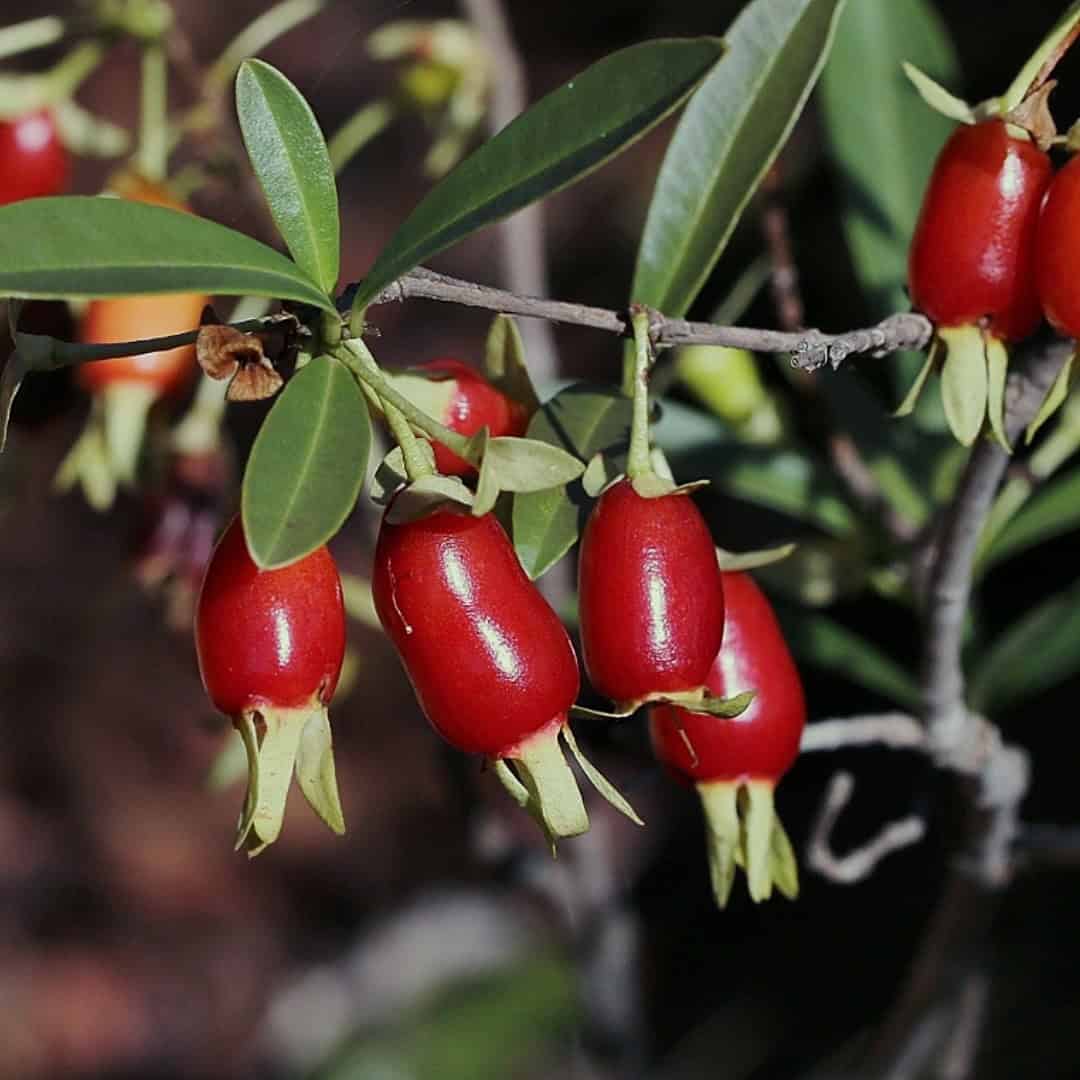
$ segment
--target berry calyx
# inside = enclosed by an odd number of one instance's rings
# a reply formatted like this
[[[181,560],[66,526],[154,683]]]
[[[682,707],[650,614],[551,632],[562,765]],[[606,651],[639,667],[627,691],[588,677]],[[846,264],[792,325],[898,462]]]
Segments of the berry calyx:
[[[56,119],[51,110],[42,109],[8,121],[0,122],[0,206],[25,199],[59,194],[67,187],[70,171],[70,157],[61,139]]]
[[[1053,172],[1049,156],[1019,128],[998,117],[957,128],[938,156],[924,199],[909,253],[909,284],[913,305],[934,321],[938,330],[924,369],[898,413],[909,413],[931,367],[941,366],[945,412],[955,436],[964,444],[974,442],[988,415],[996,437],[1007,446],[1003,429],[1002,406],[1007,358],[1004,344],[1025,338],[1037,328],[1041,315],[1035,275],[1036,232],[1041,204]]]
[[[768,600],[747,573],[731,572],[723,574],[727,609],[723,643],[708,674],[707,686],[721,696],[752,688],[757,691],[750,705],[737,717],[704,716],[667,704],[650,709],[650,733],[656,756],[679,780],[695,784],[705,810],[710,871],[715,898],[721,908],[728,902],[737,865],[746,871],[750,895],[756,902],[770,897],[774,885],[791,899],[798,891],[797,867],[791,845],[774,810],[773,788],[796,759],[806,718],[806,706],[800,677]]]
[[[588,818],[576,781],[565,760],[559,737],[575,752],[566,719],[579,689],[579,672],[572,644],[556,613],[525,574],[505,533],[493,515],[475,516],[449,509],[397,524],[384,515],[375,552],[372,588],[377,615],[400,657],[425,715],[438,733],[455,748],[485,756],[512,797],[534,817],[553,844],[556,838],[580,834],[588,828]]]
[[[192,380],[196,370],[194,345],[143,354],[84,363],[77,368],[75,381],[92,395],[92,410],[87,427],[60,467],[55,486],[63,492],[80,483],[91,506],[102,511],[112,505],[118,487],[133,486],[149,411],[158,400],[183,390]],[[198,328],[207,297],[193,294],[166,294],[150,296],[129,296],[96,300],[88,305],[79,328],[80,343],[111,343],[166,336]],[[137,179],[122,181],[122,196],[184,212],[186,208],[160,187]]]
[[[345,616],[340,579],[334,560],[325,546],[287,567],[261,571],[250,557],[239,516],[227,527],[212,556],[196,606],[195,639],[201,678],[214,706],[231,717],[244,742],[248,757],[249,783],[235,844],[255,856],[279,836],[293,769],[303,793],[315,812],[336,834],[345,829],[337,788],[327,707],[340,675],[345,645]]]
[[[528,423],[528,412],[522,404],[513,400],[490,383],[480,371],[455,358],[443,357],[421,364],[392,376],[390,380],[398,390],[449,429],[465,436],[473,436],[486,426],[491,436],[524,436]],[[436,441],[433,445],[437,470],[444,475],[459,476],[475,476],[476,468]]]
[[[658,697],[694,691],[704,686],[711,665],[719,649],[724,626],[724,592],[714,546],[705,521],[687,493],[678,491],[650,499],[638,494],[631,479],[622,479],[603,492],[588,520],[581,541],[579,569],[580,622],[585,668],[594,687],[625,710]]]

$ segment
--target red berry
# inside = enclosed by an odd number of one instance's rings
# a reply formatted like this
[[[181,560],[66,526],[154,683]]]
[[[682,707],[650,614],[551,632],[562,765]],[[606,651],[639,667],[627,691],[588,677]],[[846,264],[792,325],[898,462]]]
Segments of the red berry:
[[[55,118],[51,111],[43,109],[9,121],[0,122],[0,205],[35,197],[55,195],[63,191],[67,185],[70,169],[69,155],[60,138]]]
[[[1051,184],[1042,211],[1037,234],[1036,257],[1038,290],[1043,310],[1048,320],[1059,332],[1072,337],[1080,336],[1080,290],[1077,285],[1080,273],[1080,158],[1073,157],[1057,174]]]
[[[723,641],[706,680],[707,687],[721,698],[751,690],[756,691],[753,702],[738,716],[730,718],[702,715],[669,704],[651,708],[650,730],[657,757],[677,775],[693,782],[720,780],[779,780],[795,760],[807,714],[801,680],[769,602],[747,573],[723,574],[726,611]]]
[[[326,708],[337,684],[345,648],[345,619],[341,584],[334,560],[324,546],[287,567],[261,571],[250,557],[239,517],[227,529],[213,553],[198,601],[195,622],[196,647],[203,683],[216,708],[232,717],[247,746],[250,772],[248,808],[241,822],[238,844],[246,841],[253,855],[275,839],[280,829],[290,775],[294,764],[302,789],[315,810],[336,832],[344,829],[336,787]]]
[[[559,738],[582,760],[566,721],[579,687],[579,674],[573,646],[558,617],[522,569],[510,541],[495,518],[448,510],[396,524],[384,516],[376,549],[372,585],[376,610],[383,626],[397,650],[425,714],[442,737],[461,750],[486,755],[509,794],[537,819],[550,841],[587,830],[589,820],[575,779],[564,758]],[[638,821],[629,805],[585,762],[586,773],[610,802]]]
[[[676,493],[650,499],[639,496],[626,478],[609,488],[600,498],[588,520],[581,542],[579,570],[580,626],[586,670],[596,690],[625,707],[661,694],[683,692],[702,687],[720,645],[724,623],[724,595],[714,545],[704,519],[687,493]]]
[[[723,643],[709,673],[707,687],[724,697],[753,689],[756,697],[740,715],[730,718],[701,715],[672,705],[654,705],[650,711],[650,734],[657,757],[678,778],[696,784],[708,820],[707,839],[714,893],[720,906],[727,904],[737,864],[746,869],[752,899],[767,899],[774,884],[789,897],[797,893],[797,869],[791,846],[773,808],[773,788],[796,758],[806,718],[806,706],[800,678],[769,602],[748,574],[732,572],[723,574],[726,614]]]
[[[909,281],[913,305],[942,327],[974,324],[987,317],[991,334],[1003,341],[1020,340],[1036,330],[1041,316],[1035,282],[1035,237],[1040,207],[1052,173],[1050,158],[1029,139],[1014,137],[1003,120],[995,119],[957,128],[939,155],[928,186],[910,250]]]
[[[493,436],[524,436],[528,423],[528,415],[524,406],[508,397],[494,386],[475,368],[457,359],[444,357],[419,365],[394,377],[402,392],[426,409],[445,426],[462,435],[471,436],[486,425]],[[477,472],[474,467],[439,443],[433,443],[436,467],[444,475],[467,476]]]
[[[506,534],[493,516],[476,517],[446,510],[399,525],[383,520],[375,555],[373,594],[380,621],[397,649],[428,720],[445,739],[460,750],[497,757],[510,755],[519,743],[556,721],[562,723],[579,690],[578,666],[571,642],[557,615],[523,571]]]
[[[230,717],[266,706],[292,708],[330,701],[340,673],[345,643],[345,621],[341,585],[335,562],[325,546],[318,549],[299,561],[277,570],[260,570],[253,562],[247,548],[240,519],[236,518],[224,533],[213,554],[199,597],[196,621],[196,642],[202,680],[215,706]]]

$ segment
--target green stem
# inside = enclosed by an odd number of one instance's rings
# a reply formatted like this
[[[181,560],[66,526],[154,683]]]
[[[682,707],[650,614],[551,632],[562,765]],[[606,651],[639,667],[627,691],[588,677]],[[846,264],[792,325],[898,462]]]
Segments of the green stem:
[[[66,28],[63,20],[56,16],[46,16],[13,24],[0,30],[0,60],[55,43],[63,37]]]
[[[364,106],[356,112],[337,130],[328,143],[329,155],[335,174],[339,174],[358,152],[385,129],[393,118],[394,110],[392,105],[385,101],[375,101]]]
[[[283,0],[261,14],[245,27],[228,45],[206,75],[205,84],[207,95],[222,93],[231,81],[239,65],[246,59],[259,53],[274,40],[321,11],[326,5],[327,0]]]
[[[474,465],[479,464],[470,448],[470,440],[444,426],[412,403],[386,379],[364,342],[358,338],[349,338],[335,353],[353,372],[357,377],[377,394],[384,406],[389,405],[397,409],[411,425]]]
[[[410,424],[397,408],[383,400],[382,405],[384,414],[393,436],[401,450],[408,480],[412,483],[426,476],[432,475],[433,471],[421,449],[419,441],[414,433]]]
[[[1023,67],[1001,99],[1001,112],[1008,112],[1045,84],[1056,66],[1080,33],[1080,0],[1075,0],[1052,28]]]
[[[46,76],[51,94],[55,95],[54,100],[61,100],[71,96],[88,76],[98,67],[105,54],[105,48],[99,41],[84,41],[66,55]]]
[[[645,309],[633,309],[631,319],[635,344],[633,375],[633,407],[629,450],[627,464],[627,474],[631,478],[647,475],[653,471],[650,459],[648,376],[652,358],[651,344],[649,340],[649,315]]]
[[[159,42],[146,44],[143,51],[142,66],[140,127],[137,161],[140,172],[149,181],[159,183],[165,179],[167,173],[169,138],[167,111],[168,93],[168,69],[165,49]]]

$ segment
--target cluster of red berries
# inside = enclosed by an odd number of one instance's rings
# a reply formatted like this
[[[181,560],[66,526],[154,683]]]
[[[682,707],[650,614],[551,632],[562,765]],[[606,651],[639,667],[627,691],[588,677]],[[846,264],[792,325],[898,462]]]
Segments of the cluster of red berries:
[[[646,499],[624,478],[603,492],[588,521],[580,551],[580,621],[585,667],[594,687],[625,712],[651,702],[653,743],[660,760],[679,778],[698,787],[709,818],[710,852],[717,898],[726,902],[736,865],[745,865],[755,900],[768,896],[774,883],[789,896],[796,891],[794,858],[772,810],[772,789],[797,755],[805,714],[801,683],[768,602],[746,574],[722,572],[705,522],[686,490]],[[634,812],[581,755],[567,722],[581,685],[574,645],[555,612],[526,574],[495,515],[472,516],[467,510],[442,508],[407,521],[384,515],[375,552],[372,584],[375,607],[431,724],[452,746],[486,757],[512,795],[535,816],[550,840],[580,833],[589,827],[583,801],[559,744],[562,738],[601,792],[632,817]],[[282,570],[258,571],[249,557],[237,520],[218,546],[198,606],[196,636],[203,680],[215,704],[253,734],[256,767],[266,739],[292,727],[291,746],[303,745],[303,730],[322,723],[344,650],[341,590],[325,547]],[[507,422],[499,434],[515,430],[517,413],[471,368],[446,360],[431,365],[429,375],[454,378],[442,419],[461,434],[483,420]],[[260,850],[277,835],[284,803],[272,808],[256,769],[240,836],[251,851]],[[738,717],[707,715],[694,709],[710,692],[721,696],[745,691],[757,694]],[[295,759],[302,788],[319,813],[333,824],[337,795],[327,800],[325,786],[312,800],[311,763]]]
[[[1080,336],[1080,290],[1075,286],[1080,269],[1080,250],[1075,239],[1080,228],[1080,157],[1074,157],[1055,175],[1049,155],[1028,132],[1000,117],[962,126],[954,132],[939,155],[928,186],[910,250],[909,281],[913,304],[941,328],[980,324],[999,341],[1016,342],[1035,332],[1044,314],[1054,328],[1067,336]]]

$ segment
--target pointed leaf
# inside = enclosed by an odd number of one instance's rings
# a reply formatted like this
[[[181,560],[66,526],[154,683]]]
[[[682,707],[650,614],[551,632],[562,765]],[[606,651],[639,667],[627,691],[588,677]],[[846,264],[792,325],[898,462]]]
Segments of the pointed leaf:
[[[499,313],[493,319],[486,341],[484,367],[485,374],[492,383],[512,400],[524,405],[530,417],[540,406],[540,402],[528,372],[526,363],[524,343],[516,322],[512,317]]]
[[[293,300],[333,311],[333,303],[291,260],[246,235],[202,218],[163,207],[103,196],[68,196],[32,199],[0,207],[0,296],[51,299],[138,295],[176,292],[268,297]]]
[[[326,144],[312,110],[300,92],[285,76],[265,62],[253,59],[241,64],[236,81],[236,100],[240,125],[247,151],[277,227],[296,262],[328,295],[334,291],[339,275],[340,224],[335,179]]]
[[[710,478],[717,488],[737,498],[770,508],[816,525],[835,536],[848,536],[857,526],[857,519],[833,477],[813,457],[791,450],[763,450],[759,448],[740,446],[728,448],[716,462]]]
[[[543,98],[470,155],[439,183],[399,228],[358,290],[353,310],[360,311],[392,280],[473,232],[576,181],[634,142],[680,105],[722,55],[725,45],[715,38],[657,40],[632,46],[602,59],[563,86]]]
[[[614,388],[596,387],[581,383],[572,385],[559,392],[535,414],[528,430],[528,437],[559,447],[584,462],[600,451],[614,457],[627,451],[632,403]],[[519,558],[530,577],[537,578],[564,556],[577,540],[592,502],[578,482],[540,492],[515,495],[513,503],[513,539]]]
[[[650,206],[631,289],[631,300],[658,308],[671,317],[684,315],[722,252],[745,207],[793,127],[822,68],[843,0],[794,0],[780,5],[771,0],[754,0],[744,8],[726,36],[731,54],[712,72],[689,103],[666,154]]]
[[[797,659],[808,664],[825,670],[889,699],[904,708],[916,710],[921,706],[921,693],[914,678],[873,644],[847,628],[823,615],[801,613],[786,615],[782,620],[785,636]]]
[[[987,359],[981,329],[973,326],[941,328],[938,333],[947,349],[941,375],[942,398],[948,423],[954,435],[961,444],[969,447],[978,436],[986,419],[988,392]]]
[[[340,528],[355,504],[364,480],[372,432],[365,400],[351,373],[337,360],[324,356],[313,360],[289,381],[266,418],[251,451],[243,481],[242,508],[244,531],[253,560],[264,570],[281,567],[298,560],[328,541]]]
[[[1076,354],[1074,351],[1062,366],[1035,417],[1029,424],[1025,433],[1025,440],[1030,443],[1039,430],[1064,402],[1068,394],[1073,378],[1073,369],[1080,366],[1076,364]]]
[[[637,825],[644,826],[643,821],[628,801],[586,756],[580,748],[569,725],[564,724],[561,733],[574,758],[592,785],[605,800]]]
[[[985,348],[988,382],[987,412],[992,432],[999,445],[1008,453],[1012,453],[1012,447],[1005,430],[1004,405],[1008,360],[1008,353],[1004,343],[992,337],[986,337]]]
[[[537,492],[564,485],[581,477],[585,470],[584,462],[562,448],[537,439],[502,436],[490,439],[485,456],[495,468],[500,490],[515,492]]]
[[[958,83],[956,54],[936,4],[929,0],[858,0],[846,6],[821,81],[821,102],[825,131],[844,187],[843,224],[854,266],[870,306],[870,317],[879,318],[906,307],[907,252],[935,156],[955,126],[946,118],[928,109],[900,68],[904,61],[913,60],[936,81],[952,86]],[[922,358],[907,352],[891,359],[898,397],[910,386]],[[938,395],[928,395],[915,411],[916,423],[928,430],[941,431],[945,425]]]
[[[1003,529],[991,546],[980,568],[980,573],[990,566],[1011,558],[1041,543],[1080,528],[1080,469],[1074,469],[1047,482]]]
[[[991,715],[1053,686],[1080,671],[1080,579],[1063,592],[1053,595],[1016,621],[985,651],[975,659],[970,694],[973,707]]]
[[[966,101],[951,93],[929,76],[924,73],[913,64],[906,61],[902,65],[904,73],[927,105],[932,109],[951,120],[961,123],[975,124],[974,110]]]

